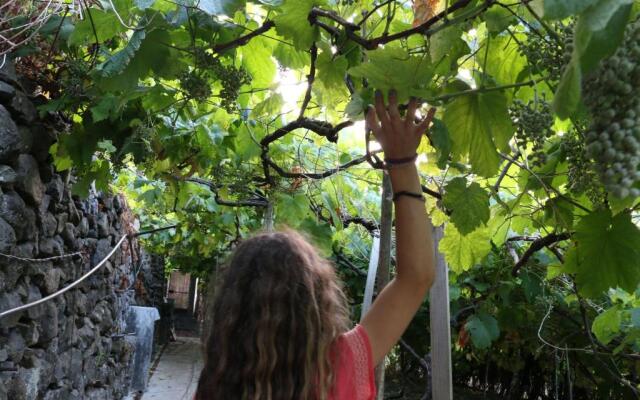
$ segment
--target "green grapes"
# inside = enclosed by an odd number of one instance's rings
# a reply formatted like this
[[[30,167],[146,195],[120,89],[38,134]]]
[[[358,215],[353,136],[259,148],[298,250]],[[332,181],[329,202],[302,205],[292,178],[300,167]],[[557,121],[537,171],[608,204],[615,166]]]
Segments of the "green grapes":
[[[597,70],[586,78],[583,86],[584,100],[592,116],[592,122],[585,136],[588,156],[594,160],[595,167],[606,190],[618,198],[635,197],[640,196],[640,96],[638,92],[640,88],[640,20],[629,24],[625,32],[624,41],[613,56],[601,62]]]
[[[529,143],[532,145],[532,152],[528,157],[533,165],[539,166],[546,162],[546,154],[544,151],[544,145],[547,140],[554,135],[553,127],[554,119],[550,104],[543,100],[529,102],[526,104],[520,100],[515,100],[509,110],[511,118],[516,128],[514,137],[518,147],[525,149]]]
[[[220,105],[229,112],[234,111],[237,107],[237,99],[240,93],[240,87],[251,82],[251,78],[247,71],[242,68],[237,68],[232,65],[227,65],[223,64],[219,57],[217,57],[201,48],[194,49],[194,61],[196,69],[202,70],[203,76],[211,78],[219,81],[222,87],[218,95],[221,100]],[[211,95],[209,89],[209,96]]]
[[[191,99],[202,101],[208,99],[211,95],[211,89],[207,80],[205,77],[195,71],[191,71],[189,72],[184,72],[179,79],[181,88],[187,95]]]
[[[567,176],[568,181],[567,186],[570,191],[577,194],[585,194],[593,204],[603,204],[605,196],[597,174],[594,172],[592,162],[587,155],[585,144],[583,140],[577,136],[576,132],[569,132],[562,137],[561,148],[563,154],[565,154],[568,167]]]
[[[520,44],[519,49],[521,54],[526,57],[534,73],[544,75],[544,70],[548,75],[548,79],[553,82],[558,82],[562,75],[564,66],[570,61],[573,48],[573,29],[571,25],[565,26],[561,25],[557,25],[555,30],[558,34],[559,40],[548,35],[536,34],[530,33],[526,42]]]

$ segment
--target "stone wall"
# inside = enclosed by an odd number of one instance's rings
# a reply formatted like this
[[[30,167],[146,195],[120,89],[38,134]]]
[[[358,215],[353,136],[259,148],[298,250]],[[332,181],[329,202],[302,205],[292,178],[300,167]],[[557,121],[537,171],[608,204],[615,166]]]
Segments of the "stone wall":
[[[85,273],[107,254],[124,234],[131,232],[133,218],[122,197],[94,193],[84,200],[71,195],[68,176],[57,173],[52,166],[48,150],[60,129],[53,120],[39,120],[31,98],[27,95],[11,70],[6,67],[0,71],[0,254],[0,295],[0,312],[42,298],[68,285]],[[128,391],[128,370],[133,349],[124,338],[126,311],[135,301],[135,266],[139,264],[139,251],[136,240],[127,240],[103,268],[78,287],[47,303],[0,320],[0,400],[44,399],[48,400],[99,399],[110,400],[122,398]],[[25,261],[5,256],[39,259],[77,253],[81,254],[43,262]]]

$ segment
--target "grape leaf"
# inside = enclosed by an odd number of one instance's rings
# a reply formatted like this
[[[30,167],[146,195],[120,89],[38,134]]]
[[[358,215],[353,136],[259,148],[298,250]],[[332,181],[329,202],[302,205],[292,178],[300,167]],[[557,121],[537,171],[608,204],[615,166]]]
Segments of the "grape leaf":
[[[568,272],[576,273],[576,281],[580,290],[587,296],[598,296],[610,288],[619,287],[630,292],[634,291],[640,282],[640,230],[631,220],[630,213],[622,213],[612,217],[610,210],[600,210],[587,215],[580,220],[576,227],[575,238],[576,246],[571,248],[567,255],[565,262]]]
[[[444,255],[452,271],[460,273],[469,269],[480,262],[491,251],[490,236],[488,228],[484,227],[478,229],[464,236],[460,234],[453,224],[447,224],[445,228],[444,236],[439,245],[439,249]]]
[[[617,8],[615,12],[610,17],[605,26],[601,28],[600,21],[597,25],[591,24],[589,16],[592,10],[598,7],[592,7],[582,16],[577,20],[574,36],[576,55],[579,59],[583,75],[589,72],[597,67],[599,61],[613,54],[623,39],[625,30],[631,9],[631,5],[624,5]]]
[[[582,76],[581,67],[577,58],[575,55],[565,69],[554,98],[553,107],[557,115],[562,119],[567,119],[577,110],[581,97]]]
[[[510,11],[505,8],[501,7],[493,7],[485,12],[484,16],[486,23],[488,31],[493,34],[497,34],[504,31],[508,27],[512,24],[516,23],[517,19]]]
[[[517,41],[509,36],[500,36],[496,37],[492,37],[483,44],[488,45],[489,49],[486,62],[485,63],[483,54],[482,61],[485,66],[485,72],[493,77],[498,84],[506,85],[518,82],[521,73],[527,64],[527,58],[521,54]]]
[[[343,56],[338,56],[334,57],[331,53],[323,51],[318,57],[317,62],[317,67],[318,71],[317,76],[324,86],[330,89],[344,89],[344,79],[348,65],[348,60]]]
[[[489,200],[489,196],[487,192],[481,188],[479,184],[474,182],[467,186],[467,182],[465,178],[458,177],[453,179],[447,184],[443,201],[444,206],[452,211],[450,217],[451,220],[462,235],[466,235],[472,232],[477,228],[487,223],[490,217]]]
[[[452,142],[452,152],[454,156],[469,156],[473,171],[485,177],[489,177],[495,174],[500,164],[500,157],[497,150],[508,151],[508,143],[514,133],[507,109],[505,96],[499,92],[490,92],[488,93],[479,93],[460,96],[447,105],[444,114],[444,121],[450,134]]]
[[[282,12],[273,19],[278,33],[287,39],[291,39],[296,49],[301,50],[308,50],[316,39],[318,35],[318,28],[311,25],[308,19],[308,15],[313,7],[321,5],[323,2],[319,0],[285,0],[282,6]]]
[[[599,341],[606,345],[610,343],[617,335],[620,330],[620,326],[622,322],[621,314],[619,306],[614,306],[600,314],[594,319],[591,328],[594,334]]]
[[[451,152],[451,141],[449,133],[446,126],[444,124],[440,119],[433,119],[432,126],[430,130],[430,134],[433,142],[433,146],[437,149],[438,155],[437,166],[441,169],[445,169],[448,160]]]
[[[354,77],[367,79],[371,87],[385,91],[395,89],[401,102],[407,101],[410,96],[420,96],[429,84],[433,75],[432,65],[428,59],[422,56],[411,56],[405,49],[390,47],[386,47],[379,50],[367,52],[368,57],[367,62],[350,69],[348,73]]]
[[[77,23],[74,30],[69,37],[68,42],[69,46],[82,45],[95,42],[97,37],[97,42],[103,42],[127,30],[118,20],[116,16],[113,12],[108,12],[91,8],[88,12],[87,17]],[[88,16],[90,11],[90,19]]]
[[[236,11],[240,11],[244,8],[246,4],[246,0],[200,0],[196,3],[198,4],[198,8],[207,13],[216,16],[221,14],[225,14],[229,16],[233,16]]]
[[[276,66],[272,59],[273,47],[274,41],[259,37],[250,41],[243,49],[243,63],[252,77],[252,83],[258,87],[269,87],[276,74]]]
[[[466,330],[470,333],[471,339],[475,347],[479,349],[485,349],[489,347],[493,341],[499,338],[500,334],[498,322],[494,317],[484,312],[479,312],[470,317],[467,321],[465,325]]]
[[[580,13],[592,5],[598,2],[600,0],[544,0],[544,17],[547,19],[563,19]]]
[[[97,66],[97,70],[101,71],[102,75],[107,76],[111,76],[116,75],[122,72],[133,58],[140,47],[142,42],[146,36],[145,29],[135,30],[134,32],[124,48],[114,54],[103,63]]]

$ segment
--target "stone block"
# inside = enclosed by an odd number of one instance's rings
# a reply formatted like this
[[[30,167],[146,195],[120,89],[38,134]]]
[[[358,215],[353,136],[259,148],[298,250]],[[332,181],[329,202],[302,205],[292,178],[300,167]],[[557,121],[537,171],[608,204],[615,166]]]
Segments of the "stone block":
[[[58,222],[56,218],[53,214],[49,212],[45,212],[45,213],[41,215],[40,231],[43,238],[51,238],[57,233]]]
[[[34,211],[29,208],[17,192],[13,191],[8,191],[0,195],[0,218],[2,218],[12,226],[16,234],[17,241],[29,240],[34,238],[36,233],[36,215]]]
[[[21,148],[22,142],[18,129],[8,110],[1,105],[0,106],[0,162],[10,162],[17,156]]]
[[[0,294],[0,309],[4,311],[18,307],[22,305],[21,296],[15,291],[11,292],[7,292]],[[0,328],[11,328],[16,326],[19,320],[24,313],[25,312],[19,312],[0,319]]]
[[[13,98],[14,97],[16,92],[15,88],[11,85],[6,83],[7,82],[0,81],[0,102],[5,103],[10,102]]]
[[[17,175],[14,169],[7,165],[0,165],[0,186],[7,185],[11,185],[15,183],[17,179]]]
[[[16,237],[15,232],[12,226],[7,223],[4,219],[0,218],[0,252],[7,254],[12,252],[13,249],[16,244]]]
[[[16,172],[18,176],[18,180],[16,185],[16,189],[25,196],[25,199],[35,206],[39,206],[43,199],[45,192],[45,187],[41,180],[40,176],[38,163],[34,157],[28,154],[21,154],[18,158],[16,166]]]
[[[11,111],[12,115],[19,121],[27,124],[31,124],[35,121],[37,116],[37,112],[35,107],[24,92],[18,89],[15,94],[10,103],[7,104],[7,108]]]

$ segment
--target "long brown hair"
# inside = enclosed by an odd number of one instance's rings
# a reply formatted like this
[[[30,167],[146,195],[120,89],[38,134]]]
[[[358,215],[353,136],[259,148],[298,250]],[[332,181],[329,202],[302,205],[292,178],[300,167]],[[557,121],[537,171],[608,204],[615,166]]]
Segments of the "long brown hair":
[[[214,301],[211,332],[206,348],[205,365],[200,377],[196,400],[322,400],[327,398],[334,381],[331,365],[331,345],[338,336],[346,331],[348,326],[348,314],[344,295],[331,265],[319,255],[315,248],[298,233],[289,230],[256,235],[240,244],[223,274],[221,285],[217,288]]]

